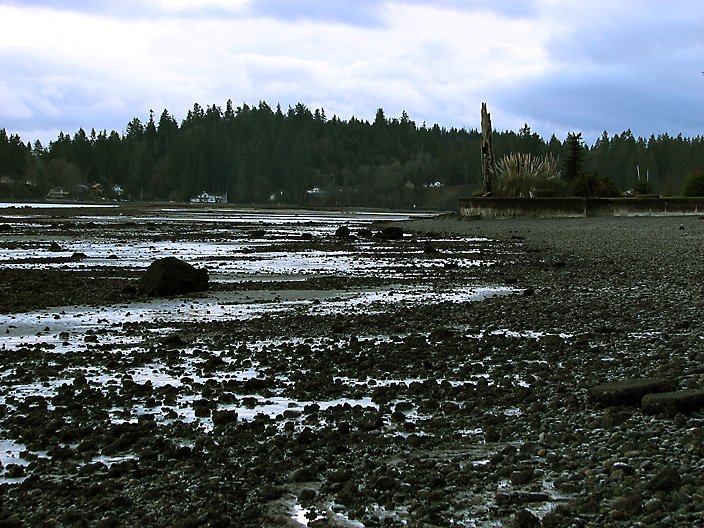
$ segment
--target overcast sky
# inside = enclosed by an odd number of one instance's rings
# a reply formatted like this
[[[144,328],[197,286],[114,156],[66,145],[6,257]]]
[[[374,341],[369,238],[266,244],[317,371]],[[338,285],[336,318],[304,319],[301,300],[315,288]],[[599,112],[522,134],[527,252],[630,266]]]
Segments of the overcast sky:
[[[30,142],[39,139],[46,145],[62,131],[72,135],[80,128],[123,132],[133,116],[146,122],[151,108],[158,116],[166,108],[180,123],[194,104],[224,106],[229,98],[236,104],[280,103],[284,110],[301,102],[312,110],[324,107],[327,117],[374,119],[377,108],[384,108],[387,117],[399,117],[404,109],[417,124],[479,129],[481,102],[487,102],[495,130],[517,130],[526,123],[545,139],[579,131],[590,146],[605,129],[611,135],[630,128],[636,136],[666,133],[691,137],[704,135],[704,8],[702,0],[315,0],[0,0],[0,127]]]

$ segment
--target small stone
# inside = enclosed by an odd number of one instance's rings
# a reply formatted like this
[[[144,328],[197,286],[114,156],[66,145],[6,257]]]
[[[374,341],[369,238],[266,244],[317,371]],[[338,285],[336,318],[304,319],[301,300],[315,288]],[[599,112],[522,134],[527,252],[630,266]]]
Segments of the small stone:
[[[637,513],[641,511],[641,506],[640,497],[634,493],[629,493],[620,498],[613,504],[612,513],[617,512],[622,515],[621,518]]]
[[[534,470],[531,468],[527,469],[513,472],[510,477],[510,480],[512,484],[517,486],[524,485],[528,483],[534,478],[535,474]]]
[[[234,410],[215,410],[212,415],[213,425],[217,426],[229,424],[237,422],[238,418],[238,413]]]
[[[667,466],[655,475],[646,483],[646,487],[651,490],[658,491],[669,491],[678,488],[681,483],[681,478],[677,470],[671,466]]]
[[[332,471],[328,476],[327,479],[328,482],[339,483],[347,482],[351,479],[352,475],[350,471],[345,469],[340,469]]]
[[[312,502],[316,499],[317,495],[315,490],[309,488],[305,488],[299,493],[298,498],[299,502],[303,504],[307,504]]]
[[[360,420],[358,425],[360,430],[365,431],[369,431],[380,428],[383,424],[382,414],[374,411],[366,411]]]
[[[265,485],[260,488],[258,496],[263,499],[268,501],[277,500],[283,496],[286,490],[283,486]]]
[[[525,509],[522,509],[513,514],[511,526],[515,528],[536,528],[540,526],[541,522],[539,518],[529,511]]]
[[[313,481],[316,477],[316,473],[314,469],[310,467],[301,467],[294,471],[289,477],[289,482],[295,483],[308,482]]]
[[[653,513],[659,511],[663,509],[663,501],[658,498],[654,498],[647,501],[644,505],[644,510],[648,513]]]

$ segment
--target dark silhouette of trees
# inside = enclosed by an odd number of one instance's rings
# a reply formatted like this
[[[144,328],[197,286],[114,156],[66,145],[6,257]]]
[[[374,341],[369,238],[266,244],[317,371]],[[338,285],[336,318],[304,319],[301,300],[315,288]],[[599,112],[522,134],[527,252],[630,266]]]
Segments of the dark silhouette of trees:
[[[106,198],[116,198],[120,188],[122,198],[185,201],[204,190],[213,193],[227,193],[230,203],[252,203],[325,204],[343,206],[413,207],[431,204],[454,208],[454,195],[468,195],[481,188],[481,133],[476,129],[447,129],[437,125],[416,124],[404,110],[399,118],[389,116],[379,107],[372,123],[355,118],[328,117],[323,108],[312,110],[300,103],[286,109],[264,103],[237,106],[229,99],[224,107],[195,104],[180,124],[166,109],[158,115],[150,111],[146,123],[136,117],[127,124],[124,133],[80,129],[72,136],[62,133],[47,146],[23,144],[19,137],[0,129],[0,177],[32,184],[21,192],[42,199],[50,188],[58,186],[70,191],[75,185],[101,183]],[[679,194],[686,176],[692,169],[704,167],[704,139],[662,135],[636,139],[630,131],[611,137],[605,132],[590,149],[584,144],[581,133],[571,133],[563,143],[554,135],[546,142],[526,124],[518,131],[493,132],[494,146],[497,158],[509,153],[524,153],[536,157],[550,154],[563,161],[563,176],[580,184],[580,194],[611,193],[636,187],[639,173],[657,193]],[[17,188],[4,183],[0,190],[4,197],[21,196]],[[439,203],[437,196],[445,192],[446,204]]]

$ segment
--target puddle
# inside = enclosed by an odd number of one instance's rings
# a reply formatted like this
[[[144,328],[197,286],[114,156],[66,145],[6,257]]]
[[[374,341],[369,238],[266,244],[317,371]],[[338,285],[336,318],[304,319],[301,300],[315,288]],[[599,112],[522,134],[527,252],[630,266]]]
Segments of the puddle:
[[[149,321],[162,321],[166,324],[199,319],[250,319],[268,314],[289,312],[305,308],[317,314],[338,313],[363,309],[369,313],[384,311],[391,304],[418,304],[450,302],[459,303],[479,301],[488,297],[515,294],[518,290],[506,287],[462,288],[438,291],[430,287],[403,291],[393,287],[388,289],[352,292],[330,291],[290,290],[261,293],[220,291],[201,294],[192,298],[163,299],[100,307],[62,307],[49,311],[43,310],[24,313],[0,315],[0,349],[15,346],[42,344],[53,347],[55,352],[76,350],[84,345],[77,342],[70,344],[73,336],[80,336],[89,331],[98,332],[97,341],[103,344],[117,344],[128,345],[130,341],[137,342],[138,338],[126,337],[119,329],[125,324]]]

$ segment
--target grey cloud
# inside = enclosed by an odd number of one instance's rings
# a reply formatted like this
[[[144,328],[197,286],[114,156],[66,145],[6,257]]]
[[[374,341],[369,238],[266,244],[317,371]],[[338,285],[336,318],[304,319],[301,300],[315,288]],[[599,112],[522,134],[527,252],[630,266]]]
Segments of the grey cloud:
[[[353,25],[370,26],[375,26],[381,23],[381,13],[384,2],[376,0],[341,0],[333,2],[321,2],[317,0],[257,0],[251,3],[250,9],[253,14],[289,21],[294,21],[304,19],[310,19],[322,21],[339,22]]]
[[[342,0],[331,1],[311,0],[252,0],[244,7],[238,4],[231,7],[217,3],[191,6],[183,6],[173,9],[154,3],[137,0],[108,0],[97,2],[93,0],[0,0],[0,5],[8,5],[23,9],[32,7],[49,9],[54,11],[137,19],[153,19],[163,17],[188,17],[196,20],[211,17],[224,19],[232,17],[240,19],[244,16],[264,17],[289,22],[308,20],[343,24],[364,27],[378,27],[386,25],[387,7],[392,5],[427,6],[435,9],[447,8],[465,12],[491,12],[505,18],[525,18],[536,14],[534,2],[526,0],[505,0],[501,2],[486,0]]]
[[[554,133],[563,140],[568,131],[583,132],[585,139],[594,139],[605,130],[611,135],[630,129],[637,136],[648,137],[666,132],[675,135],[679,133],[689,137],[701,135],[702,131],[695,108],[701,108],[704,98],[693,93],[674,96],[667,89],[639,82],[637,77],[623,83],[623,78],[615,75],[610,79],[603,76],[567,76],[562,74],[523,85],[520,90],[506,90],[496,96],[496,100],[503,112],[519,116],[544,138],[548,138]]]
[[[646,137],[666,132],[694,137],[704,132],[699,117],[704,109],[704,77],[700,74],[704,67],[704,42],[701,37],[701,26],[704,19],[704,5],[699,3],[675,1],[673,6],[652,2],[630,4],[625,2],[612,4],[612,9],[588,15],[581,21],[562,20],[566,28],[549,41],[546,48],[553,65],[538,79],[525,82],[520,88],[502,87],[497,95],[504,112],[524,117],[530,126],[541,135],[550,135],[554,132],[583,131],[586,138],[606,130],[611,134],[631,129],[635,135]],[[598,20],[588,20],[592,16],[598,16]],[[536,130],[535,123],[539,123],[541,130]]]
[[[525,0],[507,0],[500,2],[485,0],[437,0],[433,1],[425,0],[339,0],[332,2],[316,0],[255,0],[250,4],[251,13],[289,21],[305,19],[343,23],[351,25],[368,26],[385,25],[384,19],[386,7],[395,4],[416,6],[425,5],[435,8],[449,8],[467,12],[484,11],[489,11],[505,17],[517,18],[535,15],[533,2]]]
[[[144,3],[137,0],[106,0],[102,1],[88,0],[0,0],[0,5],[7,5],[22,9],[33,8],[43,8],[60,12],[71,12],[83,14],[111,16],[122,18],[130,18],[141,17],[155,14],[152,10],[147,8]]]
[[[633,5],[628,11],[622,7],[622,3],[615,3],[612,9],[590,14],[584,14],[585,20],[561,20],[570,29],[562,32],[546,43],[554,59],[565,61],[591,61],[595,63],[628,63],[644,61],[650,61],[659,56],[671,57],[693,47],[699,47],[700,51],[704,45],[701,35],[704,18],[704,4],[697,2],[685,2],[674,0],[671,6],[652,2]],[[598,17],[591,21],[588,16]]]
[[[8,57],[0,55],[0,75],[14,96],[17,104],[22,106],[22,112],[0,109],[0,119],[7,130],[20,135],[25,142],[39,139],[45,144],[56,139],[57,130],[73,135],[80,127],[89,132],[91,128],[121,131],[127,121],[125,114],[135,107],[135,100],[115,95],[120,91],[113,78],[96,80],[93,71],[77,69],[75,64],[69,65],[56,58],[46,62],[39,58],[27,56]]]

